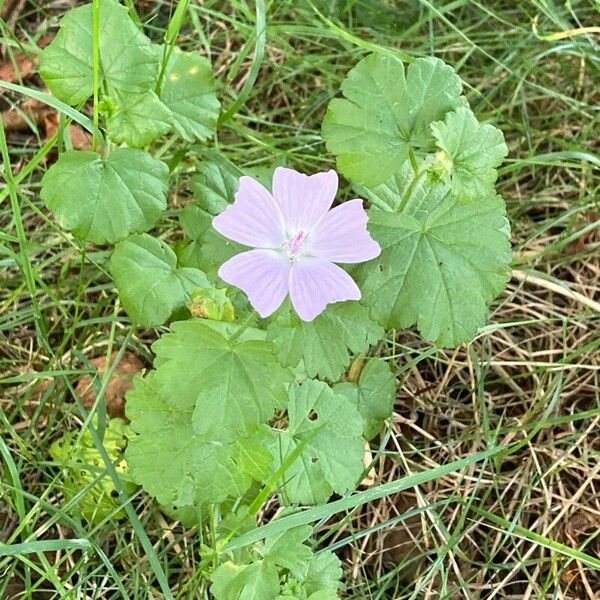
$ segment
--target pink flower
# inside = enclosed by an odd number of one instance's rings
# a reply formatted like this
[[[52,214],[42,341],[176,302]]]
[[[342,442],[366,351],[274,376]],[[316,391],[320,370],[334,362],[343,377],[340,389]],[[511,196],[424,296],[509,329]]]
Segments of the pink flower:
[[[250,177],[241,177],[234,203],[213,220],[213,227],[225,237],[255,249],[235,255],[220,267],[219,276],[226,282],[243,290],[252,305],[263,318],[271,315],[282,303],[288,294],[295,310],[303,321],[311,321],[324,310],[327,304],[347,300],[360,300],[360,289],[348,274],[334,263],[360,263],[374,258],[380,254],[381,248],[370,236],[366,228],[367,216],[360,199],[350,200],[330,210],[338,188],[338,176],[333,170],[308,176],[287,168],[278,167],[274,173],[272,195],[259,183]]]

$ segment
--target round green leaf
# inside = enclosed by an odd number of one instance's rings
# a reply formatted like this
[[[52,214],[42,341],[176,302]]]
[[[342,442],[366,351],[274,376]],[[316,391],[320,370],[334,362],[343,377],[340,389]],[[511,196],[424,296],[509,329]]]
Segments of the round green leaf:
[[[409,165],[383,185],[361,191],[378,206],[388,206],[390,210],[370,209],[369,228],[372,235],[381,245],[382,253],[377,259],[359,267],[355,273],[362,290],[365,305],[370,306],[374,317],[385,327],[408,327],[416,324],[423,337],[442,346],[453,346],[470,339],[485,322],[488,305],[505,286],[509,277],[510,251],[509,230],[503,199],[498,196],[490,196],[475,203],[459,203],[452,194],[450,186],[425,175],[421,175],[416,183],[412,182],[411,170]]]
[[[153,372],[145,379],[137,378],[134,389],[127,395],[126,409],[132,428],[138,435],[129,442],[125,455],[133,478],[161,504],[173,507],[187,506],[196,503],[219,503],[230,497],[236,497],[242,494],[252,481],[239,464],[239,453],[233,444],[214,443],[195,431],[192,421],[192,408],[178,401],[178,397],[167,393],[157,380],[157,373]]]
[[[110,271],[120,295],[121,302],[133,322],[148,327],[162,324],[170,317],[174,310],[186,304],[195,288],[210,288],[210,283],[203,272],[194,268],[177,268],[175,254],[167,244],[155,237],[145,234],[131,237],[119,243],[114,250],[110,263]]]
[[[199,207],[205,210],[212,215],[216,215],[223,211],[231,203],[238,188],[240,175],[232,169],[229,169],[222,163],[207,162],[198,164],[197,175],[193,177],[190,183]]]
[[[335,303],[311,322],[302,321],[291,308],[287,301],[284,306],[279,310],[267,328],[268,339],[272,340],[276,348],[278,360],[285,366],[296,367],[302,360],[308,377],[317,376],[332,380],[338,379],[350,362],[352,353],[366,352],[370,346],[383,337],[384,331],[369,315],[369,310],[357,302],[349,302]]]
[[[240,435],[253,431],[256,426],[266,422],[273,415],[275,408],[283,407],[287,399],[286,387],[291,379],[291,374],[277,365],[271,343],[258,340],[243,341],[239,339],[231,342],[200,319],[173,323],[171,333],[166,334],[152,346],[156,354],[157,377],[166,394],[177,399],[180,405],[193,408],[192,421],[196,432],[219,443],[231,440]]]
[[[211,66],[207,59],[195,53],[185,53],[176,48],[171,54],[164,77],[160,99],[171,110],[173,126],[186,141],[204,140],[212,136],[216,128],[217,120],[219,114],[220,104],[214,92],[214,79]]]
[[[109,138],[116,143],[125,143],[133,147],[142,147],[146,146],[171,130],[172,126],[172,115],[170,111],[160,100],[153,90],[140,94],[125,94],[115,91],[115,108],[106,120],[106,127]]]
[[[362,459],[364,450],[362,435],[363,425],[361,416],[353,405],[344,396],[336,394],[326,383],[315,380],[307,380],[303,383],[290,386],[288,408],[289,425],[287,430],[277,432],[277,436],[271,446],[275,461],[274,469],[279,469],[293,451],[301,447],[301,454],[285,471],[280,486],[281,499],[287,504],[314,504],[326,501],[333,492],[342,494],[354,488],[363,469]]]
[[[112,90],[142,93],[152,88],[156,79],[158,67],[158,53],[148,38],[138,29],[129,16],[127,9],[114,0],[100,0],[99,44],[100,56],[100,89],[106,89],[110,94]],[[60,29],[52,42],[41,51],[39,71],[46,84],[55,96],[71,105],[80,105],[93,94],[92,25],[92,3],[70,10],[63,18]]]
[[[461,96],[462,86],[461,80],[452,68],[439,59],[430,57],[417,59],[405,69],[403,63],[394,56],[373,54],[362,60],[351,70],[341,86],[345,99],[331,99],[323,124],[322,133],[329,151],[337,155],[337,164],[340,171],[350,179],[372,186],[386,181],[406,160],[410,151],[426,151],[433,146],[433,137],[430,128],[432,122],[443,118],[446,113],[464,105],[467,101]]]
[[[141,233],[153,227],[166,207],[166,197],[169,173],[166,164],[143,151],[129,148],[118,148],[106,160],[94,152],[67,151],[60,156],[58,160],[43,177],[41,195],[46,205],[55,215],[60,225],[81,239],[97,243],[114,243],[133,233]]]

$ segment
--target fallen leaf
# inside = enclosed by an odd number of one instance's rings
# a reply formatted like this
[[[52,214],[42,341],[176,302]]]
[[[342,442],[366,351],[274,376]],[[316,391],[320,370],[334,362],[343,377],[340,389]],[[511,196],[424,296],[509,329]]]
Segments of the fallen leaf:
[[[79,150],[89,150],[92,145],[92,136],[78,125],[71,123],[69,126],[69,133],[74,149]],[[47,139],[53,136],[58,131],[59,125],[59,113],[51,111],[44,115],[44,120],[43,122]]]
[[[132,352],[125,352],[116,368],[106,388],[104,397],[106,404],[107,412],[110,417],[118,417],[125,418],[125,395],[133,387],[133,379],[136,374],[144,369],[143,363]],[[89,409],[95,404],[96,396],[91,375],[85,375],[79,381],[76,387],[76,391],[84,406]],[[106,358],[102,356],[91,360],[91,364],[99,371],[97,376],[100,380],[105,373]],[[118,352],[113,352],[110,358],[109,369],[116,359]]]
[[[9,59],[5,60],[0,66],[0,80],[11,83],[18,83],[29,78],[37,72],[37,56],[31,56],[21,53],[14,54],[14,62]],[[0,94],[6,91],[2,88],[0,88]]]
[[[11,57],[5,59],[0,65],[0,80],[12,83],[18,83],[31,77],[37,72],[38,57],[35,53],[29,54],[18,52]],[[53,39],[53,35],[46,35],[37,40],[37,46],[42,49],[49,44]],[[0,96],[5,90],[0,88]],[[8,46],[2,46],[4,51]]]
[[[40,126],[43,125],[47,114],[53,111],[47,105],[36,99],[29,98],[26,99],[16,107],[12,107],[2,112],[2,120],[4,128],[7,132],[16,131],[24,131],[30,129],[30,123]]]

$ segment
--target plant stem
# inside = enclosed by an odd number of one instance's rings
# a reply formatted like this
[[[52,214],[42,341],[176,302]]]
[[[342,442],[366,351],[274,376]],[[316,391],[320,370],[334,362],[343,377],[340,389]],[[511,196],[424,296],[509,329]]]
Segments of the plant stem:
[[[246,318],[235,332],[229,337],[228,341],[231,343],[238,339],[244,332],[248,327],[254,318],[255,314],[251,312]]]
[[[92,9],[92,51],[93,73],[93,117],[94,129],[92,143],[92,148],[95,152],[97,145],[97,133],[99,122],[99,96],[100,74],[100,51],[99,42],[100,20],[100,0],[93,0]]]

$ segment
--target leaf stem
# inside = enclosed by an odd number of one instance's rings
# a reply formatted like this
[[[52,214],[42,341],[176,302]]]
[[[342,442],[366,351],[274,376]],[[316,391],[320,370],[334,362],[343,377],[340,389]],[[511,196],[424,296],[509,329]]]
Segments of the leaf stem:
[[[409,148],[409,152],[408,152],[411,165],[416,176],[419,172],[419,169],[415,154],[413,149],[410,145]]]
[[[414,175],[412,180],[402,198],[400,203],[397,208],[396,212],[401,213],[405,208],[412,195],[415,186],[419,180],[423,175],[426,171],[420,171],[422,172],[417,171]]]
[[[249,314],[236,331],[229,337],[228,342],[232,343],[238,339],[244,332],[248,327],[254,318],[254,313],[250,312]]]

